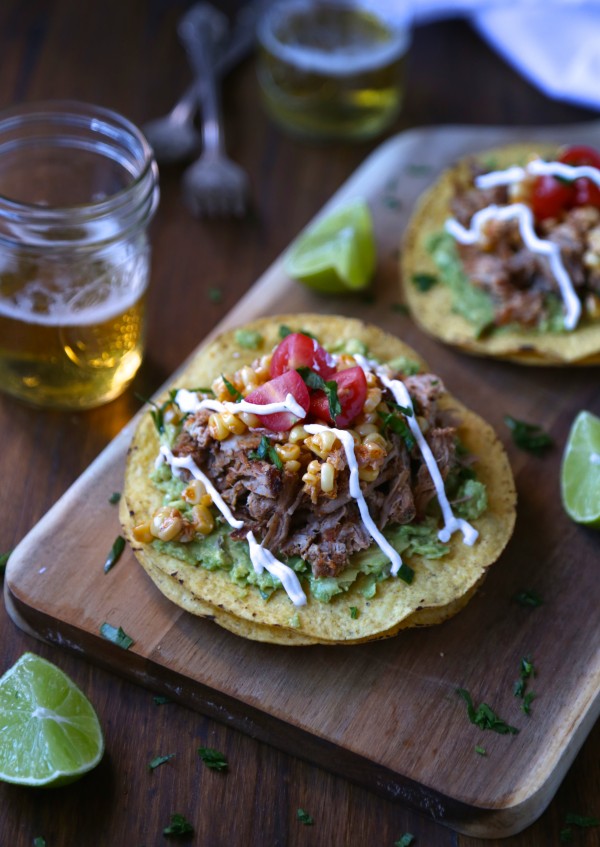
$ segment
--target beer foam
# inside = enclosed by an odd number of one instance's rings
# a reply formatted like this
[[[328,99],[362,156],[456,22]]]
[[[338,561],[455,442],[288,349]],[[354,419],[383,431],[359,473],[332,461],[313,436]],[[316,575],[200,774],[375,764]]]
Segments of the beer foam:
[[[50,327],[73,326],[85,326],[107,322],[119,316],[135,305],[147,288],[148,276],[147,260],[145,260],[129,269],[112,268],[112,279],[99,289],[96,280],[92,280],[87,284],[76,288],[54,289],[49,291],[47,286],[36,280],[28,282],[8,298],[0,296],[0,316],[26,323]],[[43,310],[39,308],[43,301]]]

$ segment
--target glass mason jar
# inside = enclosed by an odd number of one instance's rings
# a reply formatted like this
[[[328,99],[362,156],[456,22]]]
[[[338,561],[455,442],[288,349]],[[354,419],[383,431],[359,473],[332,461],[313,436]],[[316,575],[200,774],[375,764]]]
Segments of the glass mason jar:
[[[144,341],[144,304],[149,275],[149,245],[146,229],[158,205],[158,171],[151,149],[142,134],[130,121],[108,109],[71,101],[53,101],[20,105],[0,113],[0,390],[37,405],[65,409],[85,409],[105,403],[119,395],[132,380],[142,361]]]

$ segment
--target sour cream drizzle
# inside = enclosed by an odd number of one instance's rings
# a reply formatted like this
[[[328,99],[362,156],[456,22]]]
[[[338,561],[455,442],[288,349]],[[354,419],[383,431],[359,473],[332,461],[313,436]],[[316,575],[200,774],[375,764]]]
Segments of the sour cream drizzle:
[[[366,501],[360,487],[360,482],[358,474],[358,466],[354,451],[354,440],[350,432],[318,424],[304,424],[304,428],[310,435],[325,431],[333,432],[340,440],[345,452],[350,474],[349,481],[349,487],[350,495],[356,500],[362,520],[372,538],[392,562],[391,574],[396,576],[402,564],[402,559],[396,550],[392,547],[379,530],[370,515]]]
[[[307,600],[296,574],[291,568],[275,558],[271,551],[265,548],[257,542],[252,531],[249,531],[246,536],[249,546],[249,553],[255,572],[260,575],[265,569],[274,576],[280,580],[284,589],[294,605],[299,606],[305,605]]]
[[[207,409],[217,412],[230,411],[236,414],[243,412],[256,414],[260,416],[283,412],[289,412],[301,419],[305,417],[306,411],[296,400],[292,394],[288,393],[284,401],[265,404],[254,404],[243,399],[236,402],[223,402],[209,398],[200,399],[197,394],[181,388],[175,396],[175,402],[184,413],[193,413],[202,409]]]
[[[472,218],[469,231],[465,229],[454,219],[449,219],[444,227],[459,242],[465,244],[475,244],[483,238],[482,227],[492,218],[503,220],[517,217],[522,238],[527,247],[533,252],[547,257],[553,274],[558,284],[565,308],[564,326],[568,331],[577,327],[581,314],[581,303],[575,292],[570,278],[562,262],[559,246],[547,240],[538,238],[534,230],[533,216],[529,207],[523,204],[518,203],[503,207],[491,205],[477,212]],[[476,187],[484,189],[504,185],[510,185],[523,181],[529,176],[551,175],[571,181],[580,178],[588,178],[600,187],[600,171],[590,165],[574,166],[559,162],[548,162],[535,158],[524,167],[513,166],[501,171],[495,171],[477,176],[475,180]]]
[[[453,513],[445,492],[444,482],[430,447],[422,433],[414,412],[412,400],[406,387],[401,380],[390,379],[385,368],[359,354],[354,357],[364,370],[370,370],[374,372],[385,386],[390,390],[398,404],[411,410],[413,414],[405,418],[424,459],[434,485],[444,521],[444,528],[438,532],[438,538],[444,543],[450,540],[451,535],[459,529],[462,533],[464,543],[470,547],[474,544],[478,536],[478,531],[464,519],[456,518]]]
[[[223,499],[218,491],[207,476],[203,473],[191,456],[176,457],[172,452],[165,444],[160,447],[160,454],[175,472],[178,477],[177,470],[182,469],[186,469],[191,473],[193,477],[201,481],[217,507],[230,526],[237,529],[243,527],[243,521],[236,519]]]
[[[572,282],[562,262],[559,245],[548,240],[539,238],[535,232],[533,213],[529,206],[522,203],[516,203],[506,206],[490,205],[473,214],[468,230],[452,217],[446,221],[445,228],[459,243],[470,245],[475,244],[485,239],[485,226],[492,219],[503,221],[514,219],[518,221],[521,235],[525,244],[531,251],[547,258],[552,272],[558,284],[565,309],[564,325],[567,330],[575,329],[581,314],[581,303],[573,287]]]

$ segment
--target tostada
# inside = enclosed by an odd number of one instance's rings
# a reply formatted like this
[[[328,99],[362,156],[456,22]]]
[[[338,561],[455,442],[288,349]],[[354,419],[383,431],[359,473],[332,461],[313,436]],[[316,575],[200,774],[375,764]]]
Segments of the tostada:
[[[401,628],[440,623],[465,605],[509,540],[515,521],[515,487],[507,457],[492,428],[450,395],[413,349],[376,327],[343,317],[302,314],[265,318],[218,336],[197,353],[175,383],[142,417],[129,450],[120,515],[125,534],[137,558],[159,589],[177,605],[248,638],[282,644],[353,643],[391,636]]]
[[[594,364],[600,362],[600,153],[590,147],[523,143],[510,145],[466,157],[442,174],[422,197],[410,221],[404,239],[401,270],[406,300],[417,323],[434,337],[472,353],[509,359],[526,364]]]

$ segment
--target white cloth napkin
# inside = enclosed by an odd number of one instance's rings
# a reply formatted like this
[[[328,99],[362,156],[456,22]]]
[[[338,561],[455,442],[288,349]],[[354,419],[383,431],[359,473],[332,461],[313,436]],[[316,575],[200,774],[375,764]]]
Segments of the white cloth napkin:
[[[479,32],[499,54],[527,79],[549,96],[589,108],[600,109],[600,0],[412,0],[413,21],[416,25],[438,18],[458,15],[468,17]]]

